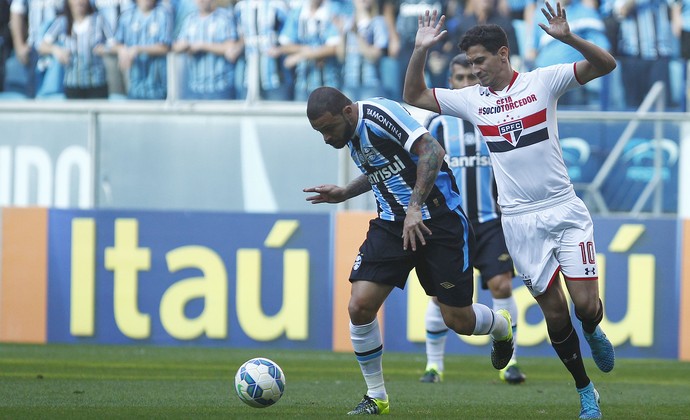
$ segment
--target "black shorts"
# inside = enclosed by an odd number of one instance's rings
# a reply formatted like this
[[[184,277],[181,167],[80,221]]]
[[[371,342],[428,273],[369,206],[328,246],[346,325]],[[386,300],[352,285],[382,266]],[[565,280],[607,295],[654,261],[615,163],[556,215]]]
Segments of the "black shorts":
[[[471,257],[474,253],[475,241],[470,224],[464,213],[451,212],[423,221],[431,231],[432,235],[426,237],[426,246],[417,245],[417,251],[403,250],[402,232],[403,222],[384,221],[378,218],[371,220],[366,240],[361,246],[350,275],[350,282],[364,280],[404,288],[410,271],[415,268],[419,280],[427,295],[437,297],[439,301],[449,306],[462,307],[472,305],[473,285],[473,269]]]
[[[488,281],[495,276],[507,272],[514,273],[513,261],[508,252],[500,219],[496,219],[485,223],[478,224],[474,226],[474,231],[476,239],[476,252],[474,260],[474,266],[480,271],[481,277],[481,285],[482,289],[488,289]]]

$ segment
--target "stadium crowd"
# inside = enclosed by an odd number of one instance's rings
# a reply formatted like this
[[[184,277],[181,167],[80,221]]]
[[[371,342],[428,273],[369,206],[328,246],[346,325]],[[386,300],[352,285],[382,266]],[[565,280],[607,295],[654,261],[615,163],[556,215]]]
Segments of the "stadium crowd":
[[[261,99],[305,101],[312,89],[325,85],[338,87],[351,98],[382,96],[401,101],[404,75],[414,44],[418,15],[428,9],[446,14],[447,41],[428,55],[427,74],[430,85],[446,88],[448,62],[457,52],[457,44],[467,28],[479,23],[495,23],[507,30],[515,69],[523,70],[582,59],[577,51],[553,40],[541,31],[543,0],[345,0],[0,0],[0,98],[55,98],[168,99],[168,72],[175,71],[179,85],[178,99],[198,100],[243,99],[249,94]],[[690,57],[690,0],[586,0],[560,0],[566,8],[572,32],[608,49],[617,59],[620,69],[600,82],[560,99],[562,105],[608,107],[630,109],[639,106],[655,80],[665,81],[667,108],[685,103],[687,64]]]

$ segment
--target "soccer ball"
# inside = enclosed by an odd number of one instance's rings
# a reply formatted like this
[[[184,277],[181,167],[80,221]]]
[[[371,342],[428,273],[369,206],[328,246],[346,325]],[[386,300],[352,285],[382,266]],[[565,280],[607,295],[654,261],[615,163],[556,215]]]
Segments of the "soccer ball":
[[[285,384],[285,377],[280,367],[274,362],[267,358],[258,357],[249,360],[240,366],[236,374],[234,383],[237,394],[242,401],[252,407],[259,408],[264,408],[275,404],[283,395]]]

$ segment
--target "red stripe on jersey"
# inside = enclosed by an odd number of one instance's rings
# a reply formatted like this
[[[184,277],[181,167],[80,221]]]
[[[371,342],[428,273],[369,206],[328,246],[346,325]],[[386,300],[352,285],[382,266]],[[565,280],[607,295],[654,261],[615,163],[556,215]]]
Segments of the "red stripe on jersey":
[[[577,81],[580,85],[584,85],[586,83],[584,83],[578,78],[577,71],[577,62],[573,63],[573,70],[575,77]]]
[[[513,75],[509,84],[506,90],[504,91],[508,92],[514,83],[517,78],[519,74],[518,72],[514,70],[513,73]],[[496,94],[496,91],[495,91],[490,87],[488,88],[491,93]]]
[[[436,96],[436,89],[434,88],[433,87],[432,92],[433,96],[436,103],[437,109],[438,109],[438,113],[442,113],[442,111],[438,100]]]
[[[546,120],[546,109],[537,112],[522,119],[523,123],[523,129],[528,129],[526,128],[532,127],[545,122]]]
[[[478,125],[477,127],[480,131],[483,136],[499,136],[499,130],[497,126],[483,125]]]
[[[521,119],[523,126],[523,130],[546,122],[546,108],[533,114],[527,116]],[[477,125],[478,128],[483,136],[500,136],[499,128],[497,126],[483,125]],[[511,140],[507,137],[508,141]]]

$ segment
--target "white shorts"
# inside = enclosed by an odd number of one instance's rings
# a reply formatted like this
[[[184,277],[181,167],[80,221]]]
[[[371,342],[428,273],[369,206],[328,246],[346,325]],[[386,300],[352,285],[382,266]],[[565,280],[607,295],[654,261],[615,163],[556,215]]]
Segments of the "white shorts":
[[[531,212],[512,215],[502,214],[502,222],[507,246],[518,273],[534,297],[544,293],[557,276],[559,271],[562,271],[567,280],[598,280],[598,272],[596,261],[596,253],[593,236],[593,225],[590,214],[581,199],[576,197],[551,207]]]

